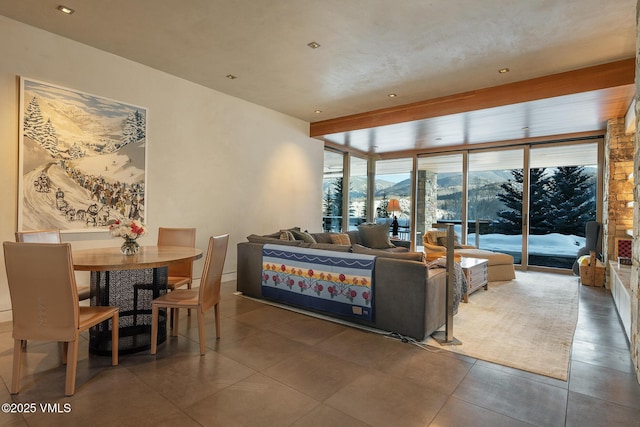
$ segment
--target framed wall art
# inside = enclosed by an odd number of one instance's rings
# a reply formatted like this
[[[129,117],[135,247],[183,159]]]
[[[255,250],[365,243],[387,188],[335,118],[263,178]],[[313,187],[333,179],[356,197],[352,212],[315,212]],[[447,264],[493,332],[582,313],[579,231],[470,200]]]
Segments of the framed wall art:
[[[20,105],[18,230],[59,229],[63,232],[94,231],[105,231],[112,222],[125,219],[145,220],[146,156],[146,131],[147,113],[145,108],[22,77],[20,81]]]

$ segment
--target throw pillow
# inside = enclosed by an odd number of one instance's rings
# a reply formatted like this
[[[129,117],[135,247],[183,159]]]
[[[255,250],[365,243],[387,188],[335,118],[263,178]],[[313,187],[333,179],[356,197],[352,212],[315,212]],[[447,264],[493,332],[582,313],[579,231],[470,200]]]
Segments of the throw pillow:
[[[360,245],[354,244],[352,247],[352,252],[354,253],[372,255],[379,257],[399,259],[422,262],[424,262],[424,254],[421,252],[390,252],[382,250],[376,249],[371,249]]]
[[[367,247],[374,249],[384,249],[392,247],[389,236],[389,224],[385,223],[379,224],[374,224],[366,223],[358,226],[359,233],[361,238],[362,244]]]
[[[290,230],[281,230],[280,233],[279,239],[281,240],[292,241],[296,240],[293,234]]]
[[[345,233],[332,233],[330,237],[333,244],[342,245],[351,245],[351,243],[349,235]]]
[[[444,237],[438,237],[437,240],[437,245],[446,247],[447,245],[447,238],[446,236]],[[454,236],[454,249],[461,249],[463,248],[461,244],[457,241],[457,236]]]
[[[292,229],[291,232],[295,238],[297,240],[301,240],[308,243],[316,243],[316,241],[313,236],[309,233],[305,231],[296,230]]]

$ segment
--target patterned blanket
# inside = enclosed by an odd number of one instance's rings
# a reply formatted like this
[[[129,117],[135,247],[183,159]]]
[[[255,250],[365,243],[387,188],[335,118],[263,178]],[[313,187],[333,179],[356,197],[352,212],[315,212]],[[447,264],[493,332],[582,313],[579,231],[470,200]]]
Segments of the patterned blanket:
[[[337,314],[372,320],[374,316],[374,292],[373,273],[375,262],[375,256],[296,247],[267,244],[263,246],[262,275],[262,296],[284,301],[300,306]]]

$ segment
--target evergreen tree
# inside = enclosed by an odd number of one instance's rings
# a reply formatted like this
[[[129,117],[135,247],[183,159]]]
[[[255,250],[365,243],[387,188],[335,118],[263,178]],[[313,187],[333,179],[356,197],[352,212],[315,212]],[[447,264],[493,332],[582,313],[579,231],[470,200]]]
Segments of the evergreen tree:
[[[548,175],[545,168],[530,169],[530,179],[529,183],[530,187],[529,214],[529,232],[533,235],[544,235],[553,231],[550,221],[552,219],[550,213],[550,196],[549,192],[552,185],[552,180]]]
[[[521,234],[522,230],[523,178],[523,169],[511,170],[512,175],[514,179],[500,185],[503,191],[496,196],[507,208],[496,213],[500,218],[495,226],[496,231],[505,234]],[[530,169],[529,188],[530,193],[529,218],[529,229],[531,234],[547,234],[550,230],[548,214],[549,210],[549,197],[548,193],[550,185],[550,179],[546,174],[546,168]]]
[[[124,122],[122,134],[122,139],[121,144],[117,147],[119,148],[123,146],[136,141],[137,139],[137,130],[135,120],[135,115],[132,111],[127,117]]]
[[[341,217],[343,212],[343,188],[344,178],[340,177],[335,179],[334,186],[333,211],[333,215],[336,216]]]
[[[377,210],[377,217],[380,218],[389,218],[389,214],[387,210],[388,202],[387,195],[386,197],[386,192],[383,192],[383,197],[379,205],[376,210]]]
[[[143,139],[146,138],[146,122],[145,118],[142,113],[137,110],[136,111],[134,115],[136,130],[136,136],[138,141]]]
[[[37,97],[34,96],[26,108],[23,119],[24,135],[38,142],[42,142],[45,123],[41,111]]]
[[[589,176],[585,174],[583,166],[572,166],[570,167],[558,167],[555,171],[550,193],[550,212],[554,212],[549,219],[551,230],[563,234],[584,235],[585,223],[596,218],[596,204],[594,191]]]
[[[84,157],[85,154],[80,146],[76,143],[75,142],[69,150],[69,156],[73,159]]]
[[[499,218],[494,226],[496,232],[504,234],[520,234],[522,229],[523,172],[523,169],[515,169],[511,171],[513,178],[500,185],[502,192],[497,194],[497,197],[507,208],[496,213]]]
[[[44,127],[43,131],[42,142],[41,140],[42,147],[49,151],[53,155],[58,154],[57,141],[57,136],[54,128],[52,124],[50,119],[48,119]]]

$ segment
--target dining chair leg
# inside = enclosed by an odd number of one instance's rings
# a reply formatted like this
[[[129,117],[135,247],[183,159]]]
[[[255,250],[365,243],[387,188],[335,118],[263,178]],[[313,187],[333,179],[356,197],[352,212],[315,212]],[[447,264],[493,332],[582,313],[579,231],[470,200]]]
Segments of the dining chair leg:
[[[11,394],[16,394],[19,392],[20,382],[20,374],[22,362],[22,347],[27,340],[20,340],[16,339],[14,342],[13,367],[11,389]]]
[[[156,304],[152,304],[152,308],[151,331],[151,354],[156,354],[157,348],[158,324],[158,318],[159,308]]]
[[[187,284],[187,288],[190,289],[192,289],[192,283],[190,280]],[[187,309],[188,316],[191,316],[191,309]]]
[[[61,343],[62,351],[61,349],[62,355],[62,364],[65,365],[67,364],[67,356],[68,346],[68,342],[63,342]]]
[[[75,387],[77,366],[78,356],[79,336],[76,335],[75,339],[68,344],[67,366],[66,370],[65,393],[66,396],[72,396],[75,392]]]
[[[205,354],[206,350],[206,344],[204,320],[204,312],[201,308],[197,310],[198,323],[199,343],[201,356]]]
[[[219,340],[220,336],[220,316],[219,303],[218,303],[214,305],[215,324],[216,328],[216,336]]]
[[[174,320],[173,321],[172,337],[176,337],[178,336],[179,320],[179,308],[173,308],[172,311],[173,312],[172,316]]]
[[[113,315],[112,322],[112,366],[118,365],[119,340],[119,313],[117,312]]]

